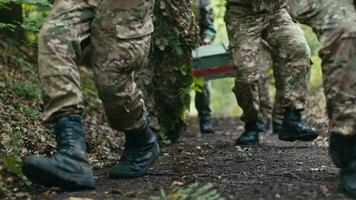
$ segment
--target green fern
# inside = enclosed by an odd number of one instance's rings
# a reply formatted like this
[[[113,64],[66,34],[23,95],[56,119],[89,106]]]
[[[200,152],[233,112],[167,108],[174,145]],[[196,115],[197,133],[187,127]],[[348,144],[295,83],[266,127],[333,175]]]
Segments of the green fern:
[[[224,200],[224,199],[214,187],[213,184],[209,183],[204,185],[197,182],[184,187],[176,187],[172,189],[169,193],[167,193],[162,189],[160,193],[160,196],[153,196],[148,199],[153,200],[204,200]]]

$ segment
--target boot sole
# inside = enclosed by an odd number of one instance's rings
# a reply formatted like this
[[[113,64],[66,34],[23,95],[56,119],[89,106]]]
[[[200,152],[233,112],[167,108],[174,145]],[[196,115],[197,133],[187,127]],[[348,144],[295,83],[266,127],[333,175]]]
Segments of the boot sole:
[[[49,169],[44,169],[35,165],[29,164],[24,164],[23,167],[23,171],[26,177],[32,182],[41,185],[50,187],[54,186],[62,188],[69,191],[76,190],[81,190],[94,189],[95,187],[95,181],[93,177],[89,177],[84,175],[70,174],[71,173],[59,172],[61,171],[54,173],[55,172],[46,171]]]
[[[146,174],[146,173],[149,168],[157,159],[159,157],[160,151],[159,144],[158,146],[158,153],[149,163],[143,170],[134,174],[118,174],[109,172],[109,178],[112,179],[128,179],[140,177]]]
[[[309,136],[300,137],[296,137],[293,135],[294,136],[283,135],[279,134],[279,140],[290,142],[299,141],[297,140],[302,141],[306,141],[304,142],[312,141],[318,137],[318,134]]]
[[[356,191],[351,191],[347,190],[345,186],[344,185],[340,183],[340,179],[338,179],[338,184],[337,188],[342,192],[349,197],[353,199],[356,199]]]
[[[249,146],[258,145],[259,143],[259,141],[255,142],[253,142],[238,144],[240,143],[235,143],[235,146]]]

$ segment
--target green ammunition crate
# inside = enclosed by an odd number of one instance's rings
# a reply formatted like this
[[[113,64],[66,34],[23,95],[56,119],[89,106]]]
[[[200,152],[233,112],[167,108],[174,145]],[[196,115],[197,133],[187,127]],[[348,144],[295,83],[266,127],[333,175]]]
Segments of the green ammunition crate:
[[[223,44],[212,44],[210,45],[202,46],[192,52],[193,58],[193,68],[192,72],[194,76],[199,77],[203,77],[208,80],[221,78],[228,77],[235,77],[235,71],[231,63],[227,45]]]

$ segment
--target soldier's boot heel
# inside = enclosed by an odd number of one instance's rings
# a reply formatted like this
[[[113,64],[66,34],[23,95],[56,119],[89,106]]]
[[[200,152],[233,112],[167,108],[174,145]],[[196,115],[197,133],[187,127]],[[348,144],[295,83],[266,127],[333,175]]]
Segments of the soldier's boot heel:
[[[125,132],[126,138],[125,149],[119,163],[112,167],[109,173],[109,178],[133,178],[138,177],[144,175],[159,155],[160,151],[160,148],[155,135],[148,126],[147,122],[142,129],[138,130],[134,130]]]
[[[58,153],[49,158],[40,156],[31,156],[25,159],[22,166],[24,174],[31,182],[45,186],[54,186],[69,190],[93,189],[95,185],[92,168],[89,161],[80,117],[72,116],[68,116],[57,119],[54,132],[56,137]]]
[[[259,122],[246,122],[245,126],[245,130],[240,137],[236,140],[235,145],[253,145],[258,143],[259,141],[259,133],[260,131],[259,126]]]
[[[266,119],[259,121],[259,129],[261,133],[267,133],[269,131],[270,127],[270,121],[267,117]]]
[[[284,120],[283,118],[282,128],[279,133],[279,138],[280,140],[292,142],[297,140],[304,141],[311,141],[318,137],[318,134],[315,128],[308,127],[304,125],[301,121],[301,114],[299,110],[297,110],[287,109],[284,114]]]
[[[212,134],[214,133],[214,129],[212,128],[211,119],[209,118],[201,118],[199,122],[201,123],[199,123],[200,127],[200,130],[202,134]]]
[[[338,187],[344,192],[352,198],[356,198],[356,135],[349,136],[345,136],[337,133],[332,133],[330,139],[330,145],[329,145],[331,157],[334,163],[337,167],[341,168],[338,180]]]

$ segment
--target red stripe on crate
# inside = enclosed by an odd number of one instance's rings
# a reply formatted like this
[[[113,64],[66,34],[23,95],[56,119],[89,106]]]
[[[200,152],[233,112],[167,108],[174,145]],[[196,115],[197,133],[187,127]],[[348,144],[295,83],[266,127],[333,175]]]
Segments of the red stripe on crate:
[[[222,74],[233,73],[234,71],[233,67],[231,66],[222,66],[218,67],[203,69],[194,69],[192,70],[192,74],[197,77],[202,77],[215,74]]]

